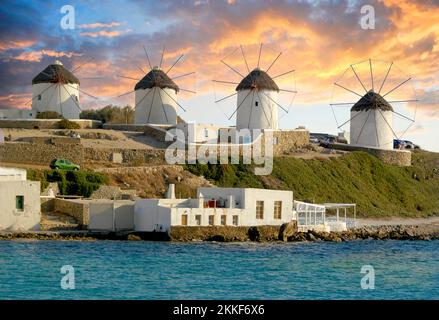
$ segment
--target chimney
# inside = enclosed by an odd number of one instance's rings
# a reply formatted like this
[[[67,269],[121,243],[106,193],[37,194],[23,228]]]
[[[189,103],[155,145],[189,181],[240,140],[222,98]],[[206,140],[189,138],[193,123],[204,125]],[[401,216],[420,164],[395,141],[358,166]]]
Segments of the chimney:
[[[168,187],[166,198],[169,199],[173,199],[177,198],[175,196],[175,184],[169,184]]]

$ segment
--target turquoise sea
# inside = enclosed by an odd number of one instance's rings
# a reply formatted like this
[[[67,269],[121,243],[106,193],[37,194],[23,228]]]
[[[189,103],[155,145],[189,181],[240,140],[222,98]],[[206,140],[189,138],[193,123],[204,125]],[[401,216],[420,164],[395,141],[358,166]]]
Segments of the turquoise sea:
[[[107,241],[86,242],[72,241],[0,241],[0,299],[439,299],[439,241],[378,241],[372,240],[337,243],[320,242],[306,243],[274,243],[270,244],[250,243],[186,243]],[[74,266],[75,290],[62,290],[60,283],[63,276],[60,271],[63,265]],[[375,273],[375,289],[361,289],[360,282],[363,276],[360,272],[363,265],[372,265]]]

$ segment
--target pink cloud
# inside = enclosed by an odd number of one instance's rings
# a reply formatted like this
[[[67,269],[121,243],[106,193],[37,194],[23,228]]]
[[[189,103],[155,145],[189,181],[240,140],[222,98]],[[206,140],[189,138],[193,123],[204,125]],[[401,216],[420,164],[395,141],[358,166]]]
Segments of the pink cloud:
[[[83,32],[79,34],[86,37],[98,38],[96,37],[107,37],[111,38],[113,37],[117,37],[123,34],[132,31],[129,29],[122,31],[108,31],[104,30],[93,32]]]
[[[0,51],[3,51],[11,49],[21,49],[29,47],[35,44],[37,42],[33,40],[23,40],[21,41],[12,41],[0,42]]]
[[[87,29],[106,28],[110,28],[120,26],[124,23],[113,21],[115,22],[106,23],[102,23],[98,22],[94,23],[84,24],[79,25],[78,27],[82,29]]]
[[[24,61],[36,62],[40,62],[42,60],[43,56],[56,57],[66,57],[70,58],[74,56],[80,56],[82,55],[77,53],[71,52],[59,52],[52,50],[41,50],[37,51],[21,52],[18,56],[14,57],[15,60]]]

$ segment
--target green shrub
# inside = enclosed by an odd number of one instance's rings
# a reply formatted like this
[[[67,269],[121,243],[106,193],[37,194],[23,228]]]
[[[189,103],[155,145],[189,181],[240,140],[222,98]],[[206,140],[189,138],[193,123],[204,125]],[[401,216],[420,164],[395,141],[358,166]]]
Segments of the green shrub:
[[[58,128],[61,129],[80,129],[80,125],[74,122],[67,119],[63,119],[58,122]]]
[[[52,111],[46,111],[42,112],[37,112],[36,118],[39,119],[62,119],[62,117],[58,112]]]
[[[61,195],[76,195],[86,197],[90,197],[92,193],[98,189],[103,184],[107,183],[108,179],[104,174],[88,171],[75,171],[53,170],[28,170],[28,179],[36,181],[40,181],[42,186],[42,190],[47,187],[49,182],[57,182]]]
[[[47,188],[49,184],[49,183],[47,180],[47,171],[29,169],[27,171],[27,179],[33,181],[40,181],[40,190],[41,192]]]

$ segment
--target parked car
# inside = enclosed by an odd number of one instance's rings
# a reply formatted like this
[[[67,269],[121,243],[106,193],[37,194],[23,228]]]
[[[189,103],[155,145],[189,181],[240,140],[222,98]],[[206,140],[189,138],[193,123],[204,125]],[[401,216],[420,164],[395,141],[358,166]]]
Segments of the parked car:
[[[320,141],[317,137],[310,135],[310,140],[309,138],[310,143],[312,143],[316,144],[320,143]]]
[[[394,139],[394,146],[393,144],[394,149],[409,149],[413,150],[416,149],[420,149],[420,146],[413,143],[413,142],[406,140],[402,140]]]
[[[393,142],[393,148],[396,149],[404,149],[406,148],[406,144],[404,140],[394,139]]]
[[[64,159],[55,159],[51,161],[50,166],[51,169],[74,170],[72,171],[80,170],[80,166],[68,160]]]
[[[326,148],[330,146],[328,145],[335,143],[336,141],[336,137],[332,136],[328,136],[320,140],[320,146],[324,147]]]
[[[404,140],[406,150],[407,149],[420,149],[420,146],[413,143],[413,142],[406,140]]]

